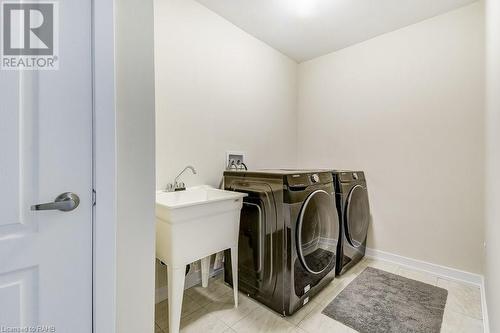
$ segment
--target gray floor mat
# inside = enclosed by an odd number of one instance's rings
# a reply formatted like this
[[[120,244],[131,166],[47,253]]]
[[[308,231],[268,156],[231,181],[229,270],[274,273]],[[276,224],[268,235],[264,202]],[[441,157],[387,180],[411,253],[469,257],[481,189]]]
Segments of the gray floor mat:
[[[324,309],[322,313],[362,333],[440,333],[444,310],[448,294],[447,290],[380,270],[368,267],[353,281]]]

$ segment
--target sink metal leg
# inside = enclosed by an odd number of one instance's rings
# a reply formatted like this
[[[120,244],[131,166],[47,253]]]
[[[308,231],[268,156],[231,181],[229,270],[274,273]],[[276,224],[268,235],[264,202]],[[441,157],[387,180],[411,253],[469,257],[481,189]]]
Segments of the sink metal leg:
[[[239,307],[238,306],[238,247],[232,247],[230,251],[231,251],[232,274],[233,291],[234,295],[234,300],[235,308]]]
[[[185,277],[185,266],[181,267],[175,267],[167,266],[168,276],[168,295],[169,317],[169,333],[179,333],[182,307],[184,289]]]
[[[201,259],[201,267],[202,283],[202,287],[206,288],[208,287],[208,283],[210,270],[210,262],[211,256],[207,256],[207,257]]]

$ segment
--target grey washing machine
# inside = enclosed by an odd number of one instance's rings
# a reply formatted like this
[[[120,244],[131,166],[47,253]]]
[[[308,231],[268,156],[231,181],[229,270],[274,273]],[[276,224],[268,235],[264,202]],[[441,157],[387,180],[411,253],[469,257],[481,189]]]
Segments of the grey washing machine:
[[[247,193],[241,213],[239,237],[238,256],[239,289],[243,292],[284,316],[291,315],[305,304],[335,277],[335,267],[337,260],[338,239],[340,228],[336,207],[332,172],[327,171],[264,170],[262,171],[228,171],[224,172],[225,189]],[[230,254],[225,254],[225,281],[232,285]]]
[[[341,227],[341,232],[340,241],[338,245],[338,254],[336,268],[337,275],[342,274],[357,263],[364,257],[366,250],[366,243],[367,235],[371,219],[368,196],[367,186],[364,172],[360,171],[342,171],[332,171],[336,189],[336,197],[338,213]]]

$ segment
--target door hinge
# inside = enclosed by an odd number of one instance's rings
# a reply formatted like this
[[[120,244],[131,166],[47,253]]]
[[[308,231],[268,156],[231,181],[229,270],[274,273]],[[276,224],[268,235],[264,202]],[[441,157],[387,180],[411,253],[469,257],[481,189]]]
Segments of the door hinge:
[[[95,189],[92,189],[92,205],[95,206],[96,204],[96,193]]]

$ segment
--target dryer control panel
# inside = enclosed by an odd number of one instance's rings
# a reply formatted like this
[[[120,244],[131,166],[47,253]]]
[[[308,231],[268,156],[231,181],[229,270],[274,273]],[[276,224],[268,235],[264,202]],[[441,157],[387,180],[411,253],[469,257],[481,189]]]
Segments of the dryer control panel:
[[[363,171],[344,171],[339,173],[339,177],[341,182],[348,182],[357,181],[361,181],[365,180],[365,176]]]

